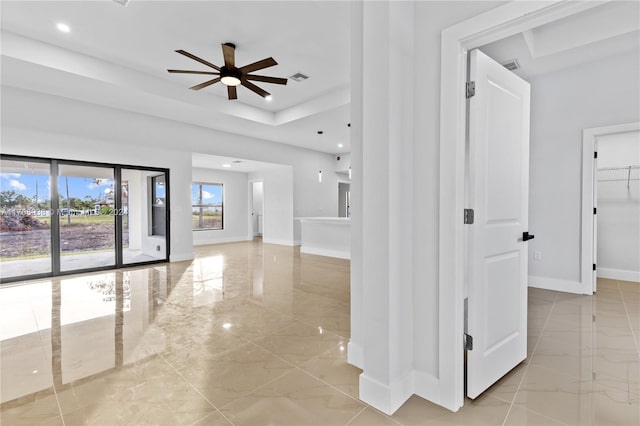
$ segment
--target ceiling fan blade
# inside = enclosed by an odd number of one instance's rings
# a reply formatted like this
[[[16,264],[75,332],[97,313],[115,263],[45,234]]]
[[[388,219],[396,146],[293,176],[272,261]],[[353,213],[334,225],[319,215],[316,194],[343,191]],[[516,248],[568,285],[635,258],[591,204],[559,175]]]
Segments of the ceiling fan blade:
[[[270,77],[266,76],[254,75],[246,75],[246,79],[249,80],[265,82],[275,84],[286,85],[288,80],[288,79],[284,78]]]
[[[236,86],[229,86],[227,87],[228,91],[228,99],[230,100],[237,99],[237,93]]]
[[[266,97],[270,95],[270,93],[264,90],[250,82],[246,80],[242,80],[241,84],[247,88],[258,94],[263,97]]]
[[[228,43],[224,43],[226,44],[222,44],[222,49],[224,57],[225,65],[226,68],[230,70],[234,68],[235,66],[235,47]]]
[[[203,88],[207,87],[220,81],[220,77],[217,77],[217,78],[210,80],[192,87],[190,87],[190,89],[195,90],[199,90]]]
[[[177,73],[190,74],[209,75],[218,75],[221,73],[215,72],[198,71],[184,70],[180,70],[168,69],[167,71],[170,73]]]
[[[243,73],[248,73],[262,69],[277,65],[277,62],[271,57],[264,59],[242,67],[238,69]]]
[[[192,54],[183,50],[176,50],[176,52],[192,59],[219,71],[220,67],[217,66]]]

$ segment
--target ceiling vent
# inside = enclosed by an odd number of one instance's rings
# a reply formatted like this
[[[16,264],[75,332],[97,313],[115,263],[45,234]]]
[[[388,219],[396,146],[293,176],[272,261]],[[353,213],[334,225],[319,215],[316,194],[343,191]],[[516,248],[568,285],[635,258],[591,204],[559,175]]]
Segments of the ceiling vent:
[[[231,162],[235,164],[236,164],[244,162],[240,160],[235,160]]]
[[[511,60],[509,60],[501,64],[504,66],[504,67],[511,71],[513,71],[520,68],[520,66],[516,58]]]
[[[111,0],[114,2],[123,6],[127,6],[130,1],[131,0]]]
[[[309,78],[308,76],[299,72],[289,77],[291,79],[297,82],[301,82]]]

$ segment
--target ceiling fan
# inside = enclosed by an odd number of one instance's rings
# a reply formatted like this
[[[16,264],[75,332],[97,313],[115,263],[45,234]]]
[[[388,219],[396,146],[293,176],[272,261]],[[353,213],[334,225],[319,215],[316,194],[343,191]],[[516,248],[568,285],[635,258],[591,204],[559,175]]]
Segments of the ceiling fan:
[[[237,94],[236,87],[241,85],[265,98],[271,94],[256,85],[249,80],[283,85],[287,85],[287,79],[250,74],[250,73],[276,65],[278,63],[271,57],[250,64],[239,68],[235,66],[235,45],[232,43],[223,43],[222,48],[224,59],[224,66],[219,67],[184,50],[176,50],[176,52],[190,58],[216,70],[218,72],[167,69],[169,73],[197,74],[202,75],[217,75],[217,77],[189,88],[195,90],[199,90],[219,82],[227,86],[228,100],[237,99]]]

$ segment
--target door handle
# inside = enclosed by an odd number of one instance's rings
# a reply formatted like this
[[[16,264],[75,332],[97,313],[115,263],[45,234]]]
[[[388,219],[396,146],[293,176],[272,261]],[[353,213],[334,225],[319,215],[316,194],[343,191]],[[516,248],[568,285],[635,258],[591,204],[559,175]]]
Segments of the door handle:
[[[528,233],[530,232],[523,232],[522,236],[522,240],[525,242],[527,241],[535,238],[535,235],[531,234]]]

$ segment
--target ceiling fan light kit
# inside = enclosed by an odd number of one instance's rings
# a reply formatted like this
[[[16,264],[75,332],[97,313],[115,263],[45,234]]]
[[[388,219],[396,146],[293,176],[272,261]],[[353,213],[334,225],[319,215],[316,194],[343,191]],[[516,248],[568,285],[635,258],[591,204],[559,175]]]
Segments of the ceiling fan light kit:
[[[192,90],[199,90],[219,82],[227,86],[228,98],[230,100],[237,99],[237,86],[241,85],[256,93],[264,98],[270,97],[270,93],[249,81],[250,80],[274,84],[287,85],[287,78],[281,78],[249,74],[278,64],[272,57],[267,58],[239,68],[235,66],[235,45],[232,43],[223,43],[222,48],[224,59],[224,66],[219,67],[184,50],[176,50],[176,52],[216,70],[218,72],[204,71],[182,70],[168,69],[168,73],[196,74],[217,76],[217,77],[197,85],[191,87]]]

